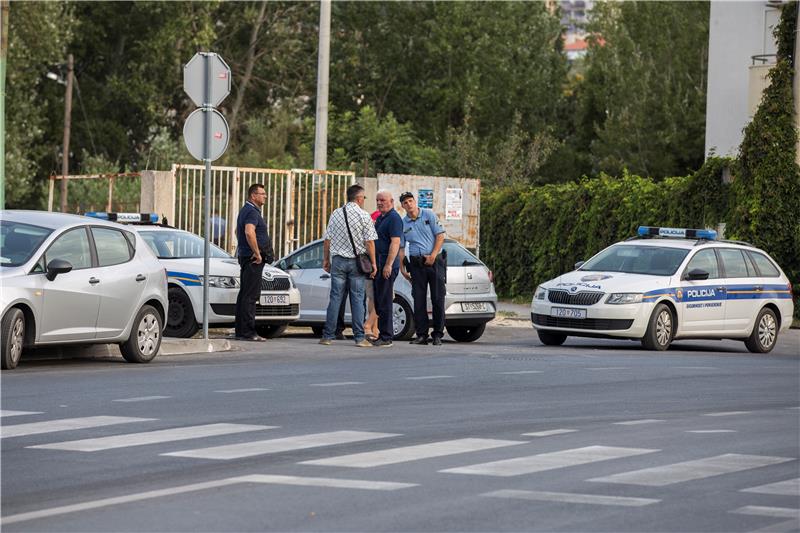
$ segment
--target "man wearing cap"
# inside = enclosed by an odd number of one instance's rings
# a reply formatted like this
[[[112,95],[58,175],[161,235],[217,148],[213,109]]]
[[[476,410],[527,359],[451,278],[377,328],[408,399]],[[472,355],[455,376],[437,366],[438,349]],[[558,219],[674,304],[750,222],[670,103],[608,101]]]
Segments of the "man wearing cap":
[[[401,205],[407,213],[403,220],[403,233],[408,245],[408,264],[401,258],[401,271],[404,277],[410,280],[412,287],[412,296],[414,300],[414,316],[416,336],[410,343],[423,345],[428,344],[428,336],[429,322],[427,312],[427,293],[430,286],[433,320],[431,337],[433,345],[441,345],[444,332],[444,303],[446,288],[446,259],[441,252],[445,234],[444,229],[439,225],[437,217],[432,210],[419,208],[412,193],[406,192],[400,196]]]

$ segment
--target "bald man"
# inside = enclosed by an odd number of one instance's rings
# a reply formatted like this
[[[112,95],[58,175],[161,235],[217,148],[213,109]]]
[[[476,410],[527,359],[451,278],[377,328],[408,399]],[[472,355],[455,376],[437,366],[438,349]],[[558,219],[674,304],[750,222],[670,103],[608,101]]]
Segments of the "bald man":
[[[403,222],[399,214],[394,208],[394,201],[390,192],[381,189],[376,196],[376,204],[380,214],[374,223],[378,238],[375,242],[378,272],[373,281],[375,306],[378,317],[379,338],[374,341],[375,346],[387,347],[391,346],[394,335],[393,312],[393,290],[394,282],[399,272],[399,251],[403,243]]]

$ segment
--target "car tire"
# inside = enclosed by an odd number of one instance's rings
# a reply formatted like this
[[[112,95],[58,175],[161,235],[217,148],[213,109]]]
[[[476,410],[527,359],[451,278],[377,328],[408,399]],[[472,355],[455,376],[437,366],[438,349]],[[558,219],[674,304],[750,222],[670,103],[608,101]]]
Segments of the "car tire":
[[[567,338],[566,334],[550,331],[541,330],[537,330],[537,334],[540,340],[544,345],[551,346],[559,346],[563,344]]]
[[[466,326],[447,326],[446,329],[451,338],[452,338],[458,342],[473,342],[479,339],[483,335],[486,325],[484,322],[483,324]]]
[[[171,337],[188,338],[193,336],[198,330],[198,326],[192,304],[190,298],[182,288],[173,286],[168,289],[168,302],[167,323],[163,335]]]
[[[666,304],[660,303],[655,308],[650,318],[646,332],[641,341],[644,348],[649,350],[662,351],[667,350],[673,340],[675,333],[675,321],[674,316],[671,310]]]
[[[311,326],[313,336],[318,338],[322,337],[324,329],[324,326]]]
[[[120,350],[123,357],[128,363],[147,363],[153,360],[158,353],[162,338],[162,318],[155,308],[149,305],[144,305],[137,314],[133,322],[129,338],[124,342],[120,344]]]
[[[412,308],[402,297],[396,296],[393,301],[392,311],[393,321],[394,335],[393,339],[400,341],[410,340],[413,336],[414,332],[414,321]]]
[[[0,337],[2,341],[2,369],[7,370],[16,368],[21,357],[24,346],[25,336],[25,318],[23,312],[18,308],[11,308],[3,317],[0,326]]]
[[[757,353],[768,353],[773,349],[776,343],[778,334],[778,323],[777,318],[773,310],[765,307],[761,309],[757,317],[751,334],[745,341],[745,345],[750,352]]]
[[[285,324],[268,324],[264,325],[257,325],[256,330],[259,335],[265,338],[271,339],[279,337],[285,332],[288,326]]]

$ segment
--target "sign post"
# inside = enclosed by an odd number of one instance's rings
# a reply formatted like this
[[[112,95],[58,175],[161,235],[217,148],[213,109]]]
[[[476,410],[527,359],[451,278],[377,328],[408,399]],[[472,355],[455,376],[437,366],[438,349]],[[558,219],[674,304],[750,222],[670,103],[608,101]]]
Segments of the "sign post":
[[[184,67],[184,91],[199,108],[189,116],[184,126],[184,136],[186,147],[192,156],[205,162],[204,191],[204,265],[203,288],[203,338],[208,340],[209,276],[211,221],[211,162],[219,158],[226,150],[229,139],[229,128],[224,116],[215,109],[230,93],[231,85],[231,70],[217,53],[199,52]]]

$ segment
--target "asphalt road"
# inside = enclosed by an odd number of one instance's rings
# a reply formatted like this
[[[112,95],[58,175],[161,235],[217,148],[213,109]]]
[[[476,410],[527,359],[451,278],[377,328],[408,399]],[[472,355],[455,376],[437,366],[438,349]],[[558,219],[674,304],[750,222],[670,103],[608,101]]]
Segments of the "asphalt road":
[[[739,341],[676,342],[666,353],[647,352],[631,341],[571,340],[559,348],[541,346],[529,325],[518,327],[492,327],[477,343],[362,349],[345,340],[324,348],[308,335],[294,335],[262,344],[240,343],[236,352],[161,357],[149,365],[132,365],[108,358],[23,362],[16,371],[2,373],[2,530],[6,531],[684,531],[731,532],[800,531],[800,331],[792,330],[770,355],[750,355]]]

